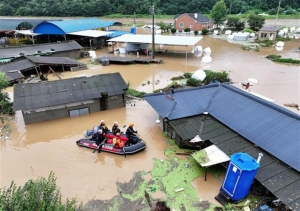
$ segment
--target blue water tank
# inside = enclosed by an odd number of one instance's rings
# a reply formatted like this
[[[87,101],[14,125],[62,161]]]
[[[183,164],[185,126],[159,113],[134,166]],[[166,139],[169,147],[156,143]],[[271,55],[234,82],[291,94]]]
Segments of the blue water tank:
[[[232,200],[237,201],[238,201],[244,198],[248,195],[249,191],[256,174],[258,167],[259,169],[259,164],[256,160],[246,153],[236,153],[231,156],[229,165],[221,188],[222,192],[229,196]]]

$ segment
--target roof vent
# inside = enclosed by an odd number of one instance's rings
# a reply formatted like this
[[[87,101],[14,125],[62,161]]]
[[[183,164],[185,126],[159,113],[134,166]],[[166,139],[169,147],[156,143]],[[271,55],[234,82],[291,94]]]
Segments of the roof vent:
[[[196,20],[197,18],[197,13],[194,13],[194,16]]]

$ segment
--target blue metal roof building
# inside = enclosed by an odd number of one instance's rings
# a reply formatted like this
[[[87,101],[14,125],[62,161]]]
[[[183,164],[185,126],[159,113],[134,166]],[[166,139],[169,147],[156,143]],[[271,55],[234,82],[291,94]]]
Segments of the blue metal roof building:
[[[300,115],[237,88],[231,85],[216,83],[214,84],[188,89],[174,90],[164,93],[158,93],[145,95],[144,99],[151,105],[161,118],[171,125],[178,128],[177,133],[182,133],[184,137],[188,137],[192,138],[199,133],[199,119],[206,111],[211,117],[211,123],[207,123],[206,133],[200,135],[205,140],[209,139],[228,155],[233,153],[242,151],[254,155],[263,150],[267,153],[262,159],[263,163],[256,178],[269,190],[294,210],[300,210]]]
[[[44,34],[61,35],[65,35],[68,33],[86,30],[101,28],[109,27],[119,22],[109,21],[104,21],[97,18],[85,18],[83,19],[62,20],[60,21],[46,21],[41,23],[34,27],[33,32],[36,33]]]

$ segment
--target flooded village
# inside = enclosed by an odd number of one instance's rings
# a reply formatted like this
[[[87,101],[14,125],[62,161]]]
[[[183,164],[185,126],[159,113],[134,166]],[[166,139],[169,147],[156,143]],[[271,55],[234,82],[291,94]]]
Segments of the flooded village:
[[[112,31],[116,36],[112,38],[102,30],[96,35],[84,28],[85,34],[59,36],[60,41],[12,48],[8,46],[0,48],[1,62],[0,71],[5,73],[12,85],[5,90],[14,102],[15,115],[4,116],[1,127],[0,188],[8,187],[14,180],[19,186],[31,179],[46,177],[53,171],[64,200],[75,197],[84,204],[86,210],[151,210],[159,202],[164,202],[172,210],[281,210],[300,210],[299,124],[300,82],[299,64],[276,63],[265,57],[274,53],[284,58],[299,60],[299,39],[290,39],[280,51],[274,47],[260,48],[259,52],[242,50],[247,41],[226,40],[223,35],[211,34],[204,36],[191,33],[155,34],[157,43],[159,36],[182,37],[183,43],[172,44],[172,38],[163,41],[168,44],[158,43],[155,47],[155,56],[153,60],[151,41],[145,46],[135,39],[122,41],[122,32]],[[103,119],[110,130],[116,121],[124,134],[131,123],[138,135],[146,144],[146,149],[131,154],[129,150],[131,146],[113,151],[105,144],[101,153],[95,152],[96,144],[88,142],[82,147],[75,142],[85,138],[84,132],[100,124]],[[189,88],[184,79],[175,81],[181,88],[164,89],[174,82],[173,78],[204,70],[228,73],[231,83],[213,83],[203,86]],[[211,62],[203,61],[204,54],[198,57],[192,52],[197,45],[210,50]],[[146,35],[140,39],[151,38],[152,28],[136,27],[136,35]],[[142,98],[127,96],[127,88],[147,93]],[[288,22],[279,20],[278,24],[288,28],[296,26],[298,20]],[[47,22],[35,28],[47,31]],[[124,27],[120,30],[129,34],[133,27]],[[126,51],[127,43],[131,43],[132,52]],[[117,24],[111,28],[119,30],[120,26]],[[28,35],[33,39],[39,39],[33,34]],[[145,54],[139,50],[144,48],[148,50]],[[124,22],[116,19],[115,23]],[[12,60],[12,53],[17,56]]]

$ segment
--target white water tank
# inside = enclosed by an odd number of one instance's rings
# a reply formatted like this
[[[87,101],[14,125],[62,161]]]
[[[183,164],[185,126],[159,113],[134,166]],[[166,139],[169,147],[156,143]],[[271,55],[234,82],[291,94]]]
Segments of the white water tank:
[[[212,57],[210,56],[205,56],[203,57],[201,62],[204,63],[211,63],[212,61]]]
[[[225,33],[225,35],[229,35],[233,32],[230,30],[226,30]]]
[[[199,70],[195,72],[192,76],[192,78],[196,79],[197,80],[203,81],[205,79],[206,75],[206,74],[203,70]]]
[[[276,47],[283,47],[284,46],[284,42],[280,41],[276,43]]]

